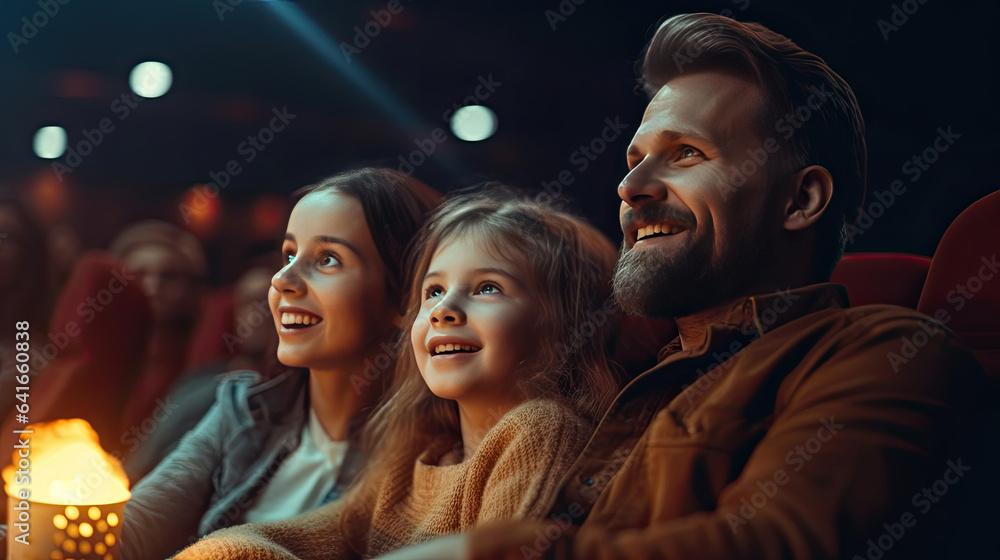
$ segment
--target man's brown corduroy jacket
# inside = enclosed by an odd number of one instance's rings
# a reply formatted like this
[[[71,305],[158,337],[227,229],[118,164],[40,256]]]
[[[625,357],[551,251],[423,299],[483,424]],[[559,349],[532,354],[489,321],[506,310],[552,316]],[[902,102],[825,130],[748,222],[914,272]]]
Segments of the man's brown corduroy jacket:
[[[898,307],[878,305],[850,308],[842,286],[821,284],[742,300],[729,305],[726,320],[711,326],[704,346],[682,351],[677,339],[661,351],[658,365],[632,380],[617,398],[565,480],[546,523],[499,523],[470,533],[473,558],[631,558],[688,559],[881,557],[887,549],[913,548],[929,530],[941,492],[961,483],[970,466],[948,449],[965,391],[982,374],[979,366],[948,330],[922,314]]]

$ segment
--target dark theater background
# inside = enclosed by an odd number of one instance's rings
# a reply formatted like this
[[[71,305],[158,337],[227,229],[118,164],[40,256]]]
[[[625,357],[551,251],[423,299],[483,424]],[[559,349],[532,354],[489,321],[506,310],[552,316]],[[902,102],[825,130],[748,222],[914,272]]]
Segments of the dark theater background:
[[[931,255],[946,226],[964,208],[999,186],[992,169],[997,151],[997,3],[921,0],[862,2],[781,2],[738,0],[627,3],[604,0],[555,0],[503,2],[173,0],[168,2],[37,0],[4,2],[0,8],[4,44],[0,48],[0,195],[27,200],[49,229],[77,232],[80,248],[103,248],[123,226],[143,218],[161,218],[192,230],[206,243],[213,285],[233,282],[251,248],[278,244],[292,190],[342,169],[363,164],[383,164],[409,171],[443,192],[492,178],[530,189],[562,191],[618,243],[616,186],[626,170],[624,153],[644,109],[644,98],[635,91],[634,62],[660,17],[688,11],[710,11],[765,24],[825,58],[854,88],[867,121],[869,149],[868,204],[876,204],[869,224],[856,236],[848,251],[889,251]],[[448,120],[454,110],[473,101],[496,113],[496,132],[481,142],[457,139]],[[129,86],[130,71],[144,60],[165,63],[173,74],[168,92],[157,98],[134,97]],[[69,151],[55,159],[41,159],[32,148],[37,130],[51,125],[65,129]],[[203,185],[211,181],[220,187],[218,197]],[[904,193],[891,193],[893,181],[901,181]]]
[[[166,498],[148,513],[150,531],[163,532],[161,521],[195,522],[194,508],[209,503],[208,477],[218,522],[205,513],[200,530],[241,520],[317,412],[357,404],[342,439],[362,424],[396,363],[389,335],[376,346],[377,311],[393,305],[355,275],[351,282],[316,284],[302,301],[321,302],[339,339],[323,349],[312,338],[300,346],[320,357],[319,375],[302,378],[297,357],[277,363],[278,332],[316,325],[324,318],[271,297],[288,312],[277,330],[267,299],[291,207],[291,194],[347,168],[386,166],[414,176],[444,194],[485,181],[500,181],[570,205],[593,222],[617,245],[621,240],[617,187],[627,172],[626,151],[646,109],[646,97],[638,87],[635,62],[665,17],[688,12],[710,12],[760,23],[825,59],[853,87],[867,125],[867,198],[842,262],[851,303],[895,303],[932,316],[952,330],[1000,384],[1000,192],[965,214],[931,260],[946,229],[971,204],[1000,190],[999,1],[948,2],[944,0],[0,0],[0,469],[30,426],[35,487],[76,490],[66,502],[35,496],[33,503],[62,509],[70,521],[104,515],[107,547],[144,541],[129,538],[109,506],[123,508],[128,494],[190,430],[207,425],[161,473],[180,466],[205,491],[201,498],[174,484],[184,503]],[[735,475],[773,424],[787,422],[775,442],[802,432],[805,415],[857,407],[861,428],[824,467],[807,473],[831,487],[851,479],[849,486],[796,504],[796,520],[778,511],[775,533],[760,533],[785,553],[830,549],[874,523],[905,483],[930,464],[922,457],[899,479],[903,461],[929,450],[939,427],[952,444],[979,434],[930,423],[949,417],[941,403],[960,403],[962,357],[924,319],[918,332],[909,315],[871,310],[834,315],[833,302],[809,294],[784,324],[812,305],[825,320],[798,323],[806,334],[772,346],[766,365],[746,366],[748,380],[722,383],[739,407],[702,414],[720,400],[689,396],[738,360],[724,362],[769,329],[781,311],[754,305],[754,329],[701,325],[734,341],[710,363],[694,351],[631,387],[597,434],[632,434],[577,491],[582,496],[650,442],[655,451],[689,445],[646,438],[635,443],[640,423],[672,414],[701,439],[702,426],[726,434],[725,449],[711,444],[692,458],[693,495],[713,497],[727,468]],[[955,492],[951,509],[936,507],[915,532],[933,536],[931,519],[947,516],[953,534],[936,557],[970,558],[982,540],[996,541],[1000,406],[967,406],[970,415],[994,415],[980,424],[990,443],[961,456],[976,467]],[[608,300],[572,327],[572,340],[545,355],[581,354],[553,372],[560,377],[533,376],[561,392],[578,385],[562,374],[582,369],[606,321],[616,335],[607,353],[617,372],[645,372],[677,332],[670,320],[610,319]],[[293,385],[300,405],[314,386],[355,389],[322,396],[323,407],[311,395],[309,421],[267,403]],[[861,370],[899,335],[900,351],[885,354],[894,371],[911,359],[920,365],[890,380],[882,365],[857,378],[828,380],[849,368]],[[27,533],[0,507],[0,560]],[[70,553],[76,540],[51,540],[62,512],[44,521],[38,514],[32,543],[55,543]],[[413,236],[401,226],[414,210],[396,210],[377,251]],[[86,464],[116,493],[81,502]],[[667,519],[700,503],[686,498],[679,510],[656,503],[629,518]],[[339,496],[349,443],[337,441],[336,489],[312,497]],[[800,525],[837,511],[836,531],[797,532]],[[324,443],[288,462],[298,469],[329,449]],[[807,105],[787,117],[775,137],[809,116]],[[219,480],[247,483],[219,499]],[[893,551],[898,559],[923,544],[915,538]],[[268,388],[245,389],[259,379],[244,370],[262,372]],[[242,471],[229,467],[250,457],[265,458]],[[605,367],[588,364],[582,388]],[[495,327],[506,344],[510,318]],[[349,208],[343,201],[327,208],[334,217]],[[943,387],[940,402],[920,396]],[[147,497],[159,498],[160,487],[147,485]],[[826,494],[844,503],[819,504]]]

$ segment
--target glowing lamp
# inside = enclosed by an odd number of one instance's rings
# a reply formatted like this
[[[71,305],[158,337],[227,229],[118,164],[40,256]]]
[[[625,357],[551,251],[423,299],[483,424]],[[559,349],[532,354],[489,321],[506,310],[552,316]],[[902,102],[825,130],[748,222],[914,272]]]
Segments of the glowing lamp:
[[[119,461],[100,447],[97,434],[85,420],[71,419],[29,425],[21,433],[13,454],[13,463],[2,471],[8,502],[8,558],[12,560],[113,560],[120,557],[118,543],[121,536],[124,503],[129,499],[128,480]]]

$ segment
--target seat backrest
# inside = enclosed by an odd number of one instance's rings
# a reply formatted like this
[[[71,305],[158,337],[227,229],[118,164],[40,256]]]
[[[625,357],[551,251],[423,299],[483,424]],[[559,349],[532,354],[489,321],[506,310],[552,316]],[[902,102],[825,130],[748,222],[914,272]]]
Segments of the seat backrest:
[[[198,322],[191,340],[185,365],[186,369],[201,367],[229,359],[232,355],[233,349],[227,346],[226,332],[232,336],[235,331],[234,316],[234,290],[230,285],[215,291],[204,297]]]
[[[921,312],[936,318],[958,334],[981,362],[987,373],[995,381],[1000,381],[1000,260],[1000,190],[982,198],[963,211],[946,230],[935,252],[917,308]]]
[[[128,426],[122,423],[122,411],[128,404],[135,380],[140,371],[153,325],[152,308],[139,282],[129,281],[131,277],[121,264],[104,252],[89,251],[79,258],[55,308],[49,328],[49,337],[32,346],[38,350],[32,361],[32,370],[36,374],[31,395],[31,422],[40,422],[66,418],[84,418],[97,432],[106,451],[124,450],[121,438]],[[19,426],[12,412],[4,419],[0,433],[0,449],[10,450],[15,440],[12,430]],[[6,464],[7,453],[0,453],[0,464]]]
[[[857,306],[871,304],[891,304],[916,309],[931,261],[929,257],[916,255],[893,253],[857,253],[845,255],[838,264],[830,281],[846,286],[851,306]]]

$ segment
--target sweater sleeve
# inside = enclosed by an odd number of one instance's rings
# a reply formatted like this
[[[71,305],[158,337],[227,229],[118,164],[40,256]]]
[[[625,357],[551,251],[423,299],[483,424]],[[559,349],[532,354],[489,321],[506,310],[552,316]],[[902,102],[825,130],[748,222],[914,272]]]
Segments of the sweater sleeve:
[[[592,429],[568,408],[551,401],[531,401],[513,412],[512,420],[497,428],[510,431],[507,438],[496,438],[492,440],[498,449],[490,450],[496,457],[495,462],[476,466],[470,474],[470,484],[482,484],[482,501],[478,523],[507,519],[540,520],[548,512],[557,494],[561,480],[583,448]]]
[[[320,508],[285,521],[269,523],[252,523],[223,529],[208,535],[176,556],[176,560],[306,560],[335,558],[344,559],[357,557],[344,540],[340,527],[340,520],[346,500],[338,500]]]
[[[222,426],[220,405],[216,402],[197,426],[182,439],[177,448],[132,490],[132,494],[124,509],[121,544],[122,556],[127,560],[141,560],[166,557],[187,545],[197,535],[199,523],[208,505],[212,492],[212,476],[222,459]]]

